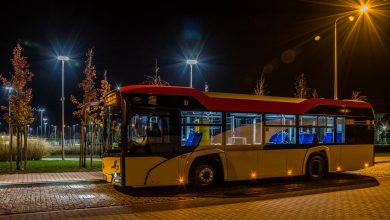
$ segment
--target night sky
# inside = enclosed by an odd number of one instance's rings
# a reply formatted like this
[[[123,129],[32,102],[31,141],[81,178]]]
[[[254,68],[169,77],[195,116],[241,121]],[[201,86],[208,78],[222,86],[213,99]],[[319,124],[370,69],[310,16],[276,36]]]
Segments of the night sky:
[[[206,81],[209,85],[210,91],[244,93],[252,93],[262,70],[266,66],[268,90],[272,96],[292,96],[294,78],[303,72],[307,78],[308,86],[317,90],[320,97],[333,98],[333,45],[334,39],[333,24],[339,13],[348,12],[351,8],[320,3],[333,2],[340,5],[350,1],[324,1],[274,0],[267,3],[263,1],[239,1],[233,2],[181,1],[177,3],[161,1],[157,3],[144,0],[142,5],[133,3],[128,6],[118,1],[90,2],[52,1],[48,3],[9,3],[3,2],[0,11],[1,34],[0,39],[0,73],[7,76],[12,69],[10,60],[13,47],[20,41],[30,64],[30,69],[35,75],[31,85],[34,89],[33,107],[41,106],[45,108],[50,124],[60,124],[61,108],[60,100],[61,88],[61,73],[60,64],[56,59],[57,55],[62,54],[70,56],[72,60],[65,65],[66,124],[74,124],[77,120],[70,114],[74,109],[69,100],[70,94],[81,95],[78,83],[82,80],[85,56],[87,48],[95,47],[95,55],[94,59],[99,80],[103,77],[103,71],[107,68],[109,81],[113,86],[143,83],[145,74],[154,75],[155,58],[157,58],[161,77],[172,85],[189,86],[189,68],[185,63],[186,58],[193,57],[198,58],[199,64],[194,70],[193,78],[195,87],[202,90]],[[380,16],[372,16],[372,21],[376,28],[378,34],[368,27],[370,22],[363,18],[359,24],[359,30],[348,37],[353,25],[344,20],[339,22],[338,40],[339,44],[339,98],[343,99],[351,97],[352,91],[361,91],[375,107],[376,112],[390,112],[390,94],[388,90],[390,67],[390,40],[390,21],[386,6],[381,6],[383,10]],[[4,90],[0,103],[6,104],[7,98]],[[314,37],[320,33],[321,41],[314,41]],[[380,4],[388,2],[384,0],[374,2]]]

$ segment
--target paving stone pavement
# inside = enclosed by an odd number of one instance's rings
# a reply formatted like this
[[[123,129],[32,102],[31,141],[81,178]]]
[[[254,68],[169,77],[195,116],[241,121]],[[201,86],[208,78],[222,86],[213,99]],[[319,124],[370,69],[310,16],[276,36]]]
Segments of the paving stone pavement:
[[[0,186],[3,185],[17,184],[38,183],[62,182],[77,181],[98,181],[103,180],[103,174],[100,172],[63,172],[61,173],[39,173],[17,174],[6,174],[0,175]]]
[[[238,219],[242,220],[249,219],[331,219],[390,219],[390,177],[382,177],[378,179],[381,185],[373,187],[351,190],[340,191],[284,198],[257,201],[243,202],[236,201],[235,203],[220,205],[204,206],[192,208],[181,208],[180,202],[170,210],[155,211],[151,210],[136,211],[130,206],[75,210],[52,212],[36,213],[24,215],[0,216],[0,219],[203,219]],[[225,200],[220,197],[219,200]]]
[[[124,194],[114,189],[111,184],[72,184],[60,186],[46,186],[16,187],[0,189],[0,219],[195,219],[309,219],[390,219],[390,163],[379,163],[373,167],[353,172],[354,173],[376,177],[379,182],[378,186],[359,189],[340,191],[257,201],[255,197],[252,202],[246,198],[198,198],[192,195],[172,194],[156,196],[150,195],[143,196]],[[204,204],[187,208],[182,204],[201,202]],[[168,203],[168,209],[159,208]],[[213,201],[214,205],[206,205]],[[220,205],[214,204],[231,203]]]

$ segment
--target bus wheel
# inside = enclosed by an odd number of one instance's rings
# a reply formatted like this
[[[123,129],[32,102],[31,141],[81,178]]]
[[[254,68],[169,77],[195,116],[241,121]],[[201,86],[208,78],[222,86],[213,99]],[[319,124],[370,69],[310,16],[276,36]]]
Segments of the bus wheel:
[[[192,179],[192,184],[196,189],[201,190],[205,190],[213,188],[216,184],[217,178],[216,167],[207,163],[201,162],[195,165],[193,174]]]
[[[325,170],[326,168],[324,159],[321,156],[317,155],[313,155],[309,160],[307,164],[306,171],[306,176],[311,180],[319,180],[323,178],[325,174],[326,171]]]

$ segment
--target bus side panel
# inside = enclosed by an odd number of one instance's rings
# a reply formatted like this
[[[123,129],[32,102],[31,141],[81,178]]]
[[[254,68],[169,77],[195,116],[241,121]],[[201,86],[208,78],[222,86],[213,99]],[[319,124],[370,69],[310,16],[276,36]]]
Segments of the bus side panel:
[[[287,158],[287,166],[284,175],[291,175],[296,176],[303,175],[303,167],[304,161],[307,151],[307,149],[288,149],[290,150],[286,150]]]
[[[150,169],[167,160],[166,158],[160,157],[127,157],[125,158],[126,174],[125,176],[126,180],[126,186],[144,186],[146,177]]]
[[[343,145],[341,148],[341,168],[343,171],[350,170],[356,170],[365,168],[365,165],[367,162],[368,166],[372,166],[373,161],[372,161],[374,150],[373,151],[374,147],[372,144],[364,144],[360,145]]]
[[[149,186],[160,186],[177,185],[179,182],[179,175],[178,170],[179,160],[179,156],[170,159],[160,164],[151,170],[148,176],[147,175],[146,185]]]
[[[254,172],[257,176],[258,171],[257,170],[257,150],[237,150],[231,149],[227,150],[229,148],[234,148],[237,146],[226,146],[226,150],[225,155],[226,155],[227,170],[227,177],[228,181],[242,180],[246,180],[251,179],[252,172],[253,174]],[[243,147],[238,147],[241,148]]]
[[[258,171],[258,178],[262,178],[281,177],[286,176],[287,172],[286,159],[287,161],[286,155],[287,157],[287,150],[259,150],[258,152],[259,156]]]
[[[115,173],[120,173],[121,169],[120,168],[120,157],[104,157],[102,160],[102,171],[107,182],[112,182],[112,174]]]
[[[331,172],[338,172],[337,167],[341,166],[341,163],[340,158],[341,160],[340,154],[340,150],[342,146],[343,145],[331,145],[333,146],[329,146],[329,155],[327,156],[331,157],[328,159],[328,167],[329,165],[328,171]]]

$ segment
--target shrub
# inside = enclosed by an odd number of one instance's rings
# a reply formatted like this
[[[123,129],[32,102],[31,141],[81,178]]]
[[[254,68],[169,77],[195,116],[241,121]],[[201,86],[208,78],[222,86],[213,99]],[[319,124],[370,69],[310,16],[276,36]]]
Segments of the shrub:
[[[43,159],[41,158],[49,153],[49,144],[46,140],[38,138],[28,138],[27,156],[27,160],[38,160]],[[9,159],[9,136],[0,136],[0,161],[5,161]],[[13,148],[12,155],[14,161],[16,157],[16,140],[17,139],[13,138]]]
[[[80,147],[78,146],[64,146],[64,151],[65,155],[79,155]],[[51,148],[50,146],[50,154],[53,155],[60,155],[62,154],[62,150],[61,146],[55,146],[57,147],[52,146]]]

